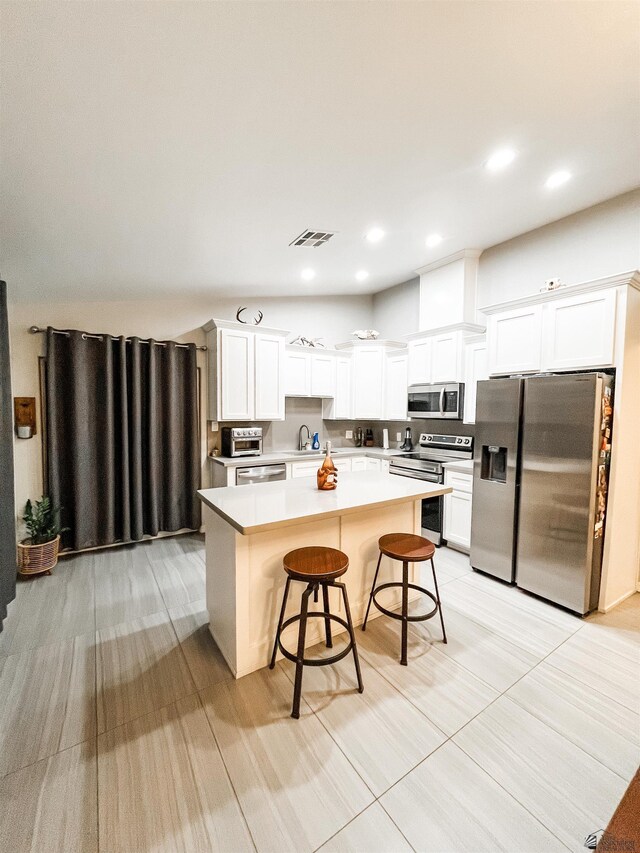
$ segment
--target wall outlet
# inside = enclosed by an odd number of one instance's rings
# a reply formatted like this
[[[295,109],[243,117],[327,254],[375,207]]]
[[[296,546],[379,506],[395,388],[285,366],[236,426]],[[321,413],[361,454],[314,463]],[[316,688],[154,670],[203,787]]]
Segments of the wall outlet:
[[[353,439],[353,431],[351,430],[346,430],[345,433],[345,438],[348,439]]]
[[[397,432],[396,435],[396,441],[400,441],[402,440],[402,436],[401,432]]]

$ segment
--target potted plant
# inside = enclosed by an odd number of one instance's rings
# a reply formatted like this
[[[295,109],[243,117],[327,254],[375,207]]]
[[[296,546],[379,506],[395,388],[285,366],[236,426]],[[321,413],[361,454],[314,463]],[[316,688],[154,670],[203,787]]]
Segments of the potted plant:
[[[45,496],[40,500],[32,504],[31,500],[27,500],[23,519],[29,536],[18,544],[18,567],[20,575],[30,575],[50,572],[57,563],[61,533],[69,528],[60,528],[60,509],[53,505],[49,497]]]

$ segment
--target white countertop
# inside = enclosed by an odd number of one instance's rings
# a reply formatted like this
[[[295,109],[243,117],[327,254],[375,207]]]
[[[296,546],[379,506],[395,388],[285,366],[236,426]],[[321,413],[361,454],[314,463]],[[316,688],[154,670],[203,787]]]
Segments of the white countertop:
[[[258,456],[226,457],[209,455],[210,459],[217,464],[225,467],[244,466],[254,466],[319,459],[325,458],[325,450],[303,452],[299,452],[282,450],[265,452]],[[358,456],[366,456],[375,458],[388,459],[394,456],[401,455],[403,451],[396,449],[385,450],[379,447],[346,447],[340,448],[336,447],[331,449],[336,459]]]
[[[378,472],[345,473],[340,473],[338,488],[332,491],[318,491],[315,478],[302,478],[272,482],[257,485],[237,486],[200,490],[198,494],[203,503],[215,512],[241,533],[246,535],[342,515],[427,497],[433,497],[449,493],[453,490],[446,486]]]
[[[473,474],[473,460],[459,460],[455,461],[443,463],[443,467],[447,470],[460,472],[465,473]]]

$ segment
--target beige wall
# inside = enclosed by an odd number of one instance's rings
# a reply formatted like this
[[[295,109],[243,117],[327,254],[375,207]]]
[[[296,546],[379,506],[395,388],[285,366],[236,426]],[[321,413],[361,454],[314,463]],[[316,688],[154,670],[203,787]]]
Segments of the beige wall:
[[[547,279],[559,277],[564,284],[573,284],[640,268],[640,189],[622,195],[485,250],[480,257],[478,276],[478,308],[485,306],[537,293]]]
[[[37,436],[27,440],[15,439],[15,489],[17,513],[21,517],[27,498],[37,498],[42,494],[41,415],[39,401],[38,356],[44,355],[44,336],[28,334],[28,326],[74,328],[89,331],[187,341],[204,344],[205,338],[200,326],[212,317],[233,318],[239,303],[237,299],[184,300],[153,300],[137,302],[46,302],[29,303],[10,301],[9,308],[13,394],[17,396],[33,396],[37,398]],[[347,339],[354,328],[367,327],[371,324],[371,296],[354,297],[263,299],[241,303],[249,306],[247,313],[251,318],[260,307],[264,313],[263,324],[313,337],[324,336],[328,345]],[[202,369],[202,456],[203,484],[208,484],[206,410],[206,352],[198,353],[198,364]]]

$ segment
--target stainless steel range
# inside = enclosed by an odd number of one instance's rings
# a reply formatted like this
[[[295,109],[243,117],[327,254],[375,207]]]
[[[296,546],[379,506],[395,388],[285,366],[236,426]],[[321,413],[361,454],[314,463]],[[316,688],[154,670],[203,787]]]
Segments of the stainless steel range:
[[[419,452],[407,453],[392,458],[390,462],[390,473],[436,483],[444,483],[444,470],[443,463],[447,462],[473,459],[473,438],[469,436],[426,434],[420,434],[419,444],[421,448]],[[438,545],[441,544],[444,500],[441,496],[423,500],[422,505],[422,534]]]

